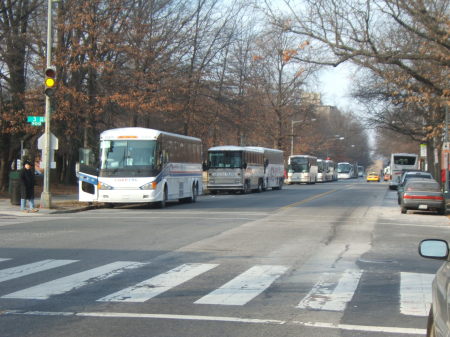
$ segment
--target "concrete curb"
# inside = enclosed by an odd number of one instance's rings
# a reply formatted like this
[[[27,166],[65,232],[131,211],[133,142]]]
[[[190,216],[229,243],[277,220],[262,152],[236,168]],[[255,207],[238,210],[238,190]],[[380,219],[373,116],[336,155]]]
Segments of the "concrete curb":
[[[75,213],[96,209],[104,208],[104,206],[100,205],[91,205],[83,207],[71,209],[64,209],[51,211],[47,214],[62,214]]]

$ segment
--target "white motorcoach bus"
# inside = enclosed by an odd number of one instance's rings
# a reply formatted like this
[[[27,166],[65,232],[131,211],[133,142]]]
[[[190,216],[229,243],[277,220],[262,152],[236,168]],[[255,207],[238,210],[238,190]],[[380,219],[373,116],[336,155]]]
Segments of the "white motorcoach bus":
[[[403,170],[419,170],[419,159],[417,154],[407,153],[391,153],[390,166],[391,179],[389,182],[389,189],[397,189]]]
[[[317,159],[318,172],[317,175],[317,182],[326,182],[327,180],[328,163],[323,159]]]
[[[268,188],[277,189],[281,189],[283,185],[284,181],[284,153],[282,150],[260,147],[245,147],[248,149],[253,149],[257,151],[263,152],[264,158],[264,173],[263,190],[266,190]]]
[[[268,188],[277,189],[281,189],[283,182],[283,151],[258,147],[226,146],[211,147],[208,151],[208,160],[206,166],[208,173],[208,179],[207,188],[212,194],[222,191],[230,191],[248,193],[253,190],[259,192]]]
[[[286,183],[289,184],[296,183],[300,183],[315,184],[317,180],[318,168],[317,161],[317,157],[312,156],[308,155],[293,155],[288,158],[287,176]]]
[[[80,167],[79,178],[79,201],[102,202],[111,204],[122,203],[149,203],[158,202],[161,207],[165,206],[167,201],[174,200],[184,200],[195,202],[198,195],[202,193],[202,148],[201,139],[156,130],[136,127],[137,128],[120,128],[108,130],[101,133],[100,138],[100,162],[97,168]]]
[[[355,172],[354,165],[348,162],[340,162],[337,167],[338,177],[338,179],[349,179],[354,178],[355,174]]]
[[[327,159],[326,161],[328,169],[326,175],[326,181],[336,181],[337,179],[337,169],[336,164],[333,160]]]

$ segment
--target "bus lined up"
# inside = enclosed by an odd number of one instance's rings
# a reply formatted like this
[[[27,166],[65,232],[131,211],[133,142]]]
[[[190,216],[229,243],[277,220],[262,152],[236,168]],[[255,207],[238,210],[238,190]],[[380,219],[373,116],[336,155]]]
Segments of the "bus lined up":
[[[79,174],[79,200],[87,202],[101,202],[113,205],[117,203],[157,203],[163,208],[169,200],[183,200],[195,202],[198,195],[203,191],[202,180],[202,145],[200,139],[151,129],[139,128],[119,128],[105,131],[100,136],[100,164],[96,167],[81,166]]]
[[[283,155],[283,151],[279,150],[257,147],[225,146],[212,147],[208,151],[208,159],[205,168],[208,172],[208,178],[207,189],[214,194],[220,191],[230,191],[248,193],[252,191],[256,191],[261,192],[269,188],[276,189],[281,189],[283,184],[284,170]]]
[[[355,174],[355,169],[354,165],[348,162],[339,162],[337,166],[338,179],[349,179],[354,178]]]
[[[337,168],[335,163],[331,160],[317,159],[318,167],[317,182],[323,182],[336,181],[338,177],[337,176]]]
[[[318,161],[317,157],[308,155],[293,155],[289,156],[287,166],[287,177],[285,182],[288,184],[298,183],[315,184],[317,180],[318,170]]]

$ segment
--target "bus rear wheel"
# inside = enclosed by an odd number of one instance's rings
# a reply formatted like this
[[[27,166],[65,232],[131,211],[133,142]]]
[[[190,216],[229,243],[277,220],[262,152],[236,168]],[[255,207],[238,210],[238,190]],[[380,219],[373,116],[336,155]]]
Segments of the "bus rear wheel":
[[[197,200],[198,192],[198,188],[196,184],[193,184],[192,187],[192,197],[190,197],[190,201],[191,203],[195,203]]]

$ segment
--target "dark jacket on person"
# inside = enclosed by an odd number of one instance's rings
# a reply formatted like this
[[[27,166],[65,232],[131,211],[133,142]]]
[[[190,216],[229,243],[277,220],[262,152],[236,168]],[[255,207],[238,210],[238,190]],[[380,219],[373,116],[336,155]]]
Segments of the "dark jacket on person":
[[[20,191],[21,199],[34,199],[34,190],[35,182],[34,171],[31,167],[30,169],[23,168],[20,173]]]

